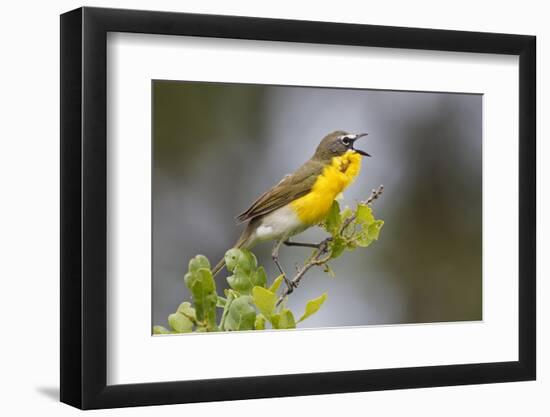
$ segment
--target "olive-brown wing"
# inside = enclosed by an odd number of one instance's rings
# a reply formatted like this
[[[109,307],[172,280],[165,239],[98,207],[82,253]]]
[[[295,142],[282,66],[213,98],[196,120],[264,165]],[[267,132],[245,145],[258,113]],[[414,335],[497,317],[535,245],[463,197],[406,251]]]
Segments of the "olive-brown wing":
[[[323,164],[314,160],[310,160],[303,165],[293,174],[287,175],[275,186],[263,194],[245,211],[235,218],[240,222],[244,222],[271,212],[285,206],[295,200],[310,192],[317,178],[322,172],[323,168]]]

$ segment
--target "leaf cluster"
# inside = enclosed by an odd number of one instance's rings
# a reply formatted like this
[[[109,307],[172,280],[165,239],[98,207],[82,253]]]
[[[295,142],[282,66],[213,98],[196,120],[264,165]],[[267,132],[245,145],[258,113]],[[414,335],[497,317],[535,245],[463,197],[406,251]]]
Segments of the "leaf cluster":
[[[174,313],[168,316],[169,329],[162,326],[154,326],[153,334],[189,333],[193,331],[204,332],[276,329],[294,329],[296,325],[316,313],[327,298],[326,292],[306,304],[304,313],[297,319],[292,311],[283,303],[277,307],[277,292],[283,281],[283,275],[278,276],[268,287],[264,267],[258,266],[256,256],[248,250],[232,248],[225,255],[226,266],[231,275],[226,278],[230,288],[224,290],[223,296],[218,295],[208,259],[202,255],[198,255],[189,262],[188,272],[185,276],[185,282],[191,293],[193,304],[184,301]],[[217,322],[216,317],[220,317]]]
[[[307,302],[302,315],[297,319],[295,315],[286,305],[288,289],[282,289],[282,295],[277,295],[285,278],[281,274],[270,283],[263,267],[259,266],[255,255],[250,250],[233,248],[225,253],[226,268],[230,275],[226,278],[229,288],[218,294],[208,259],[202,255],[197,255],[189,261],[188,270],[184,278],[185,283],[191,294],[191,301],[183,302],[174,313],[168,316],[169,329],[162,326],[153,326],[153,334],[171,334],[176,333],[232,331],[275,329],[292,329],[318,311],[327,299],[327,292]],[[358,203],[354,211],[347,207],[342,211],[335,200],[325,221],[321,226],[331,235],[322,248],[315,251],[305,262],[301,272],[295,279],[296,286],[305,272],[312,266],[323,266],[326,272],[334,275],[327,262],[341,256],[344,252],[367,247],[377,240],[384,222],[375,218],[369,205],[365,203]],[[323,254],[327,254],[320,261],[319,256]]]
[[[363,203],[358,203],[354,212],[348,207],[341,210],[338,202],[334,201],[327,217],[323,225],[324,229],[331,235],[329,246],[330,259],[334,259],[340,257],[347,250],[352,251],[359,247],[366,248],[379,238],[380,231],[384,224],[384,220],[375,219],[371,207]]]

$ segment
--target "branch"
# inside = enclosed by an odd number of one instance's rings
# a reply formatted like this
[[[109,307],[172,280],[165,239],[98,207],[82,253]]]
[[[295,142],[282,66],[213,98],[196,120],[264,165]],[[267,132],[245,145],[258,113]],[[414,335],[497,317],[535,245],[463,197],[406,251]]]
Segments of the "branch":
[[[278,307],[288,295],[292,293],[299,285],[304,276],[312,267],[325,265],[331,258],[331,254],[329,252],[329,244],[333,238],[329,237],[317,244],[317,248],[313,253],[309,260],[303,266],[298,268],[297,272],[290,281],[291,285],[286,287],[281,296],[276,303],[276,307]],[[373,189],[369,197],[365,200],[358,203],[364,205],[369,205],[374,201],[380,197],[384,189],[383,185],[380,185],[377,189]],[[341,227],[340,234],[342,235],[347,227],[356,219],[356,214],[355,214],[345,220]]]

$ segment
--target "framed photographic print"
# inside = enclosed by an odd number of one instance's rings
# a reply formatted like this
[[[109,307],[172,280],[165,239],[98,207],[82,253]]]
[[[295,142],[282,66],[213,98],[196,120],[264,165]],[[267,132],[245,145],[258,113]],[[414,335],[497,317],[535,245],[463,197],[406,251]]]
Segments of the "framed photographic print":
[[[531,36],[146,11],[82,8],[61,15],[61,401],[85,409],[531,380],[536,376],[535,257],[535,38]]]

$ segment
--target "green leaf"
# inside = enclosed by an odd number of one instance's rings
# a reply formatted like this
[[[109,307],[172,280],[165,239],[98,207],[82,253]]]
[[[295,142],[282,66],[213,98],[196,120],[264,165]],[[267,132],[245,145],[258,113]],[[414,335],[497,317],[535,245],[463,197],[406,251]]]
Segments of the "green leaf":
[[[224,308],[220,322],[220,328],[224,330],[224,326],[225,320],[229,311],[231,304],[235,298],[233,291],[225,289],[226,296],[226,300]]]
[[[340,256],[345,250],[347,245],[345,240],[343,240],[339,235],[335,235],[330,243],[330,254],[332,259],[334,259]]]
[[[210,271],[210,264],[208,260],[205,256],[201,255],[197,255],[189,261],[188,271],[190,272],[194,272],[200,269],[209,269]]]
[[[252,297],[248,296],[241,296],[234,300],[233,300],[229,307],[227,315],[224,322],[224,330],[232,331],[245,330],[250,330],[254,329],[256,318],[256,309],[251,305]]]
[[[325,224],[327,231],[333,235],[338,233],[341,224],[340,209],[338,201],[333,201],[332,205],[326,218]]]
[[[284,278],[284,274],[283,276],[282,274],[277,277],[269,288],[269,291],[273,292],[271,293],[276,293],[280,286]]]
[[[153,328],[153,334],[157,334],[155,335],[162,334],[170,334],[171,332],[167,329],[164,327],[159,325],[155,325]]]
[[[280,313],[275,314],[271,317],[271,321],[273,328],[278,329],[291,329],[296,328],[296,323],[293,315],[291,311],[287,309],[283,309]]]
[[[183,314],[187,317],[192,320],[196,320],[196,313],[195,309],[190,305],[192,304],[188,302],[184,302],[179,305],[177,312]]]
[[[266,319],[265,318],[262,314],[258,314],[256,317],[255,322],[255,330],[265,330],[266,323]]]
[[[257,286],[252,289],[252,296],[255,304],[258,309],[265,317],[269,319],[274,312],[277,299],[277,295],[269,290],[262,287]]]
[[[297,322],[301,322],[317,312],[320,308],[327,298],[327,293],[325,292],[319,297],[311,300],[307,302],[304,314],[302,316]]]
[[[368,234],[368,230],[363,230],[356,234],[355,239],[356,244],[359,246],[364,248],[369,246],[373,241],[374,240],[370,238]]]
[[[267,283],[267,275],[263,266],[261,266],[254,272],[253,276],[252,281],[255,286],[265,287]]]
[[[357,245],[361,247],[368,247],[373,241],[378,239],[380,231],[384,223],[382,220],[375,220],[371,207],[361,204],[358,205],[356,214],[357,216],[356,223],[360,225],[360,230],[355,233],[354,240]]]
[[[257,259],[253,253],[245,249],[232,248],[226,252],[224,258],[226,263],[226,267],[231,273],[238,266],[244,271],[248,273],[254,271],[257,267]]]
[[[185,274],[184,279],[186,286],[190,289],[199,281],[206,285],[208,290],[210,291],[215,289],[215,284],[212,277],[210,270],[206,268],[200,268],[198,269],[191,269]],[[207,279],[206,275],[209,275],[211,279]]]
[[[357,245],[361,247],[367,247],[373,242],[378,239],[380,231],[384,223],[382,220],[376,220],[367,227],[363,226],[360,232],[357,233],[356,240]]]
[[[184,315],[178,312],[168,315],[168,322],[171,328],[177,333],[187,333],[192,331],[193,327],[193,322],[188,318]]]
[[[359,223],[364,223],[367,225],[371,224],[375,220],[373,215],[372,213],[372,209],[367,205],[362,204],[358,204],[356,212],[356,222]]]
[[[249,294],[253,286],[252,278],[250,272],[244,271],[240,266],[236,266],[233,271],[233,275],[227,277],[226,279],[230,287],[234,290],[240,293],[245,294]]]
[[[368,226],[368,234],[370,238],[374,240],[378,240],[380,231],[383,225],[384,225],[384,221],[382,220],[375,220],[373,223]]]
[[[253,259],[248,257],[239,259],[242,262],[236,265],[233,270],[233,275],[227,277],[227,281],[231,288],[240,293],[249,295],[254,286],[260,286],[265,287],[267,280],[267,276],[263,267],[256,269],[249,270],[249,268],[256,264],[255,256]]]
[[[241,256],[241,252],[240,249],[234,248],[232,248],[227,251],[224,256],[226,267],[228,271],[232,272],[237,265],[239,256]]]
[[[190,270],[185,276],[185,282],[191,292],[195,307],[197,320],[204,323],[209,330],[214,330],[216,326],[216,307],[218,299],[214,280],[211,271],[208,269],[203,268],[193,271]]]

